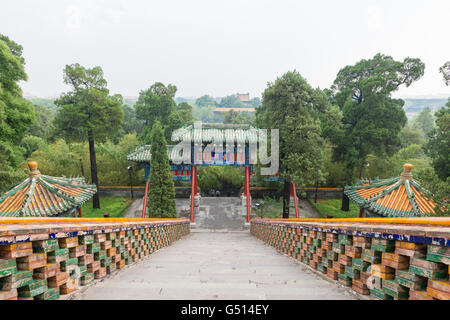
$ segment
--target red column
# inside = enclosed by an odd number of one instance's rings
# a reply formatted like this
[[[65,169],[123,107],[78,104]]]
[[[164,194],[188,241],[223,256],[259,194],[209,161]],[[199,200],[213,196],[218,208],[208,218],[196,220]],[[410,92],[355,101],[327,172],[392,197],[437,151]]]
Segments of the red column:
[[[77,207],[78,217],[82,217],[82,210],[80,206],[78,209]]]
[[[142,218],[145,218],[146,216],[146,206],[148,194],[149,185],[149,181],[147,178],[145,186],[145,191],[143,204],[142,213]]]
[[[363,218],[363,214],[364,210],[362,209],[360,209],[359,214],[360,219],[362,216]]]
[[[247,216],[247,223],[251,222],[250,221],[250,209],[251,211],[250,204],[250,168],[251,167],[247,166],[245,168],[245,182],[244,193],[246,197]]]
[[[298,197],[297,199],[296,188],[296,184],[292,183],[291,184],[291,196],[293,197],[294,201],[295,214],[297,219],[299,218]]]
[[[191,213],[190,220],[192,224],[194,221],[194,204],[195,206],[194,200],[196,193],[196,165],[192,165],[191,172],[191,210],[190,215]]]

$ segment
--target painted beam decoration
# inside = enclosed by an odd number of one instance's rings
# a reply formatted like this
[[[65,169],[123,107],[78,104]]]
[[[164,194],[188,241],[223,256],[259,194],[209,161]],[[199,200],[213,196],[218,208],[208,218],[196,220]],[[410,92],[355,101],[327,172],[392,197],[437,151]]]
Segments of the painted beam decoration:
[[[8,191],[0,197],[0,216],[54,216],[68,211],[72,209],[81,207],[83,203],[89,200],[97,191],[96,185],[87,185],[83,177],[74,178],[43,176],[37,168],[37,163],[31,160],[28,164],[30,171],[28,178]]]
[[[107,219],[57,218],[38,223],[22,218],[23,223],[13,223],[6,218],[0,219],[2,225],[0,232],[0,300],[56,300],[62,296],[75,292],[81,287],[88,285],[110,274],[142,259],[188,234],[190,230],[189,219],[169,219],[165,220],[149,219]]]
[[[435,202],[426,196],[426,191],[421,188],[419,182],[413,179],[411,172],[413,164],[405,164],[403,173],[398,177],[389,179],[368,181],[360,181],[356,186],[345,186],[344,193],[364,211],[366,215],[371,216],[402,217],[411,217],[430,216],[434,214]]]
[[[334,222],[329,219],[255,220],[251,221],[251,234],[279,251],[319,272],[362,295],[366,295],[375,300],[450,300],[450,219],[429,218],[421,224],[414,223],[412,220],[421,218],[411,218],[403,223],[387,222],[370,222],[370,218],[364,219],[335,219],[349,222]],[[392,220],[386,218],[376,220]]]

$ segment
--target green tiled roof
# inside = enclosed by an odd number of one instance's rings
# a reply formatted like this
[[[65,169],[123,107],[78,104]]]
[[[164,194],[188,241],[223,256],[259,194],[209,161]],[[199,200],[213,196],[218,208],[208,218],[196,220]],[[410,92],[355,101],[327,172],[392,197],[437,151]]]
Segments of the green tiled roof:
[[[29,177],[22,182],[11,189],[0,197],[0,216],[54,216],[80,206],[91,198],[97,191],[96,185],[87,185],[83,177],[74,178],[56,177],[41,175],[35,162],[29,162],[31,172]]]
[[[355,186],[345,186],[344,193],[361,208],[376,214],[388,217],[403,217],[428,216],[433,214],[436,203],[425,196],[425,192],[417,181],[413,179],[411,173],[412,165],[405,164],[405,170],[399,177],[381,180],[375,180],[371,182],[365,181],[359,181]]]

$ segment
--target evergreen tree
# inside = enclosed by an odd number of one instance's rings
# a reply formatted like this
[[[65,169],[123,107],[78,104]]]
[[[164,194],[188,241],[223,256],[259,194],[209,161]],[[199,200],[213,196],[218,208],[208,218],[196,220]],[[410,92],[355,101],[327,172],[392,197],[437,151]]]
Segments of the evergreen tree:
[[[171,172],[166,141],[160,121],[155,121],[151,133],[151,164],[149,184],[149,202],[148,204],[150,217],[155,218],[173,218],[177,217],[175,198],[175,190]]]
[[[280,164],[279,175],[284,180],[283,203],[283,218],[289,218],[289,199],[290,183],[295,183],[299,185],[312,185],[324,179],[325,145],[325,137],[336,115],[327,98],[321,90],[314,90],[296,70],[285,74],[273,83],[269,83],[263,94],[263,102],[256,112],[256,122],[259,128],[279,129],[279,160]],[[338,122],[333,127],[339,127]]]

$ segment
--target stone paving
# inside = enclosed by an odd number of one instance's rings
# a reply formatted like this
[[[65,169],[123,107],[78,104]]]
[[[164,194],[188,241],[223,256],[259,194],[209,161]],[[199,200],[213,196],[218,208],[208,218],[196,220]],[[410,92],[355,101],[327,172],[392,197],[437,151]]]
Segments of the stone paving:
[[[206,232],[199,229],[194,231],[185,238],[152,254],[143,261],[125,268],[117,272],[73,297],[77,299],[188,299],[342,299],[358,299],[349,289],[334,283],[313,272],[307,267],[281,254],[250,235],[248,231]]]
[[[195,217],[195,224],[191,226],[191,234],[168,247],[163,248],[147,257],[145,260],[114,273],[92,286],[73,296],[72,299],[196,299],[314,299],[355,299],[359,298],[351,290],[329,280],[296,261],[280,253],[250,235],[248,228],[245,224],[245,214],[242,210],[240,198],[214,197],[203,197]],[[181,217],[189,217],[189,199],[177,199],[177,209]],[[142,201],[137,200],[134,207],[130,208],[128,216],[140,216]]]

